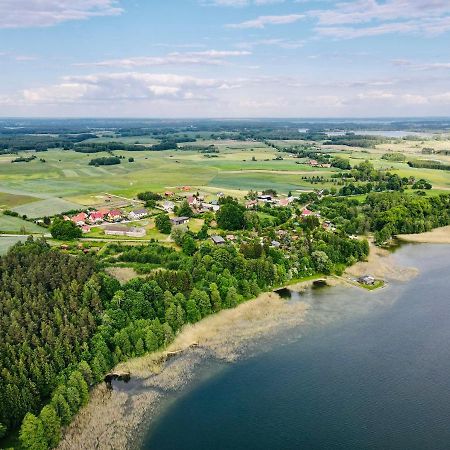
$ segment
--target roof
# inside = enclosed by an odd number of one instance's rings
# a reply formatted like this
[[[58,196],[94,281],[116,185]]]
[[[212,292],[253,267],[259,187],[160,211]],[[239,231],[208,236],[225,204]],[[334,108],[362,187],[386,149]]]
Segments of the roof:
[[[174,223],[181,222],[185,222],[189,220],[189,217],[183,216],[179,217],[175,217],[170,220]]]
[[[114,209],[116,210],[111,210],[109,213],[109,215],[114,216],[122,215],[122,211],[118,209]]]
[[[135,210],[130,212],[130,214],[138,215],[147,214],[148,214],[148,211],[145,209],[138,209],[140,210]]]
[[[214,235],[212,236],[211,237],[212,241],[216,244],[220,244],[225,243],[225,239],[222,236]]]
[[[91,213],[90,216],[91,219],[103,219],[103,217],[107,214],[101,211],[95,211]]]
[[[306,208],[302,211],[302,216],[308,216],[312,214],[312,211],[311,211]]]

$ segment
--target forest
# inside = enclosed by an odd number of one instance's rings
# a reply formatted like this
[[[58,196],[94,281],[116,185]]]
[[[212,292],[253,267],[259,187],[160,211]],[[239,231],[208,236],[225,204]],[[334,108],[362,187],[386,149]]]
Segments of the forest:
[[[314,203],[311,207],[320,210],[322,215],[333,221],[336,226],[347,233],[361,235],[373,231],[376,244],[383,244],[397,234],[420,233],[425,232],[437,227],[445,226],[450,224],[450,195],[442,194],[438,196],[428,197],[414,195],[398,192],[389,192],[377,193],[371,192],[363,203],[356,199],[327,197]]]

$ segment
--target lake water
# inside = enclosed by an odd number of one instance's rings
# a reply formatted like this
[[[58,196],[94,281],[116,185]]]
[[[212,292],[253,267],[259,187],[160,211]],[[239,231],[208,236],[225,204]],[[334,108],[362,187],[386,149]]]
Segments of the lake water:
[[[353,131],[341,131],[327,132],[326,134],[329,136],[342,136],[349,132],[354,133],[358,135],[375,136],[379,136],[389,138],[397,138],[401,139],[406,137],[423,138],[429,138],[440,135],[440,133],[421,132],[407,131],[369,130],[357,130]]]
[[[450,447],[450,245],[406,245],[394,254],[401,263],[418,267],[421,275],[407,283],[391,283],[385,288],[372,292],[354,288],[334,287],[309,290],[300,296],[301,300],[308,301],[311,311],[305,325],[281,335],[269,343],[262,343],[259,353],[232,365],[225,365],[168,401],[158,419],[152,422],[141,448],[163,450],[315,449],[440,450]],[[289,301],[299,301],[296,295]]]

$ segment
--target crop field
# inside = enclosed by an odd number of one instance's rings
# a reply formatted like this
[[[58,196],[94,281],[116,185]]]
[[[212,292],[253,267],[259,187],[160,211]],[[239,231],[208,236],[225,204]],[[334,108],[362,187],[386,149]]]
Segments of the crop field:
[[[37,198],[25,195],[19,195],[2,192],[0,192],[0,208],[6,209],[10,209],[19,206],[39,200]]]
[[[49,231],[45,228],[39,226],[34,223],[26,221],[20,218],[6,215],[0,213],[0,232],[8,232],[15,233],[19,232],[26,233],[46,233]]]
[[[198,142],[201,146],[213,144],[221,151],[213,157],[193,151],[178,150],[129,152],[115,151],[116,155],[124,157],[120,165],[96,167],[88,165],[93,155],[60,150],[50,150],[39,155],[45,162],[37,159],[27,163],[11,163],[11,155],[0,156],[0,208],[14,210],[29,217],[41,217],[83,207],[105,204],[105,193],[132,198],[139,192],[146,190],[163,191],[169,189],[175,191],[181,186],[188,185],[193,189],[213,194],[221,191],[241,198],[249,189],[258,190],[272,188],[283,194],[331,186],[328,181],[322,185],[312,184],[303,177],[319,176],[329,180],[330,175],[339,169],[322,169],[309,166],[306,159],[297,159],[286,153],[281,153],[261,142],[222,140],[214,141],[205,135],[206,139]],[[407,164],[383,160],[380,156],[389,151],[404,153],[409,158],[438,159],[444,162],[450,162],[450,156],[422,155],[421,150],[425,147],[441,150],[450,148],[450,139],[430,139],[421,141],[413,140],[396,140],[389,143],[378,145],[374,149],[340,146],[324,146],[327,152],[350,159],[351,164],[355,165],[367,159],[371,160],[376,168],[384,168],[403,176],[427,179],[438,189],[446,191],[450,189],[450,173],[446,171],[410,168]],[[125,138],[102,137],[95,141],[99,142],[113,140],[128,143],[137,142],[150,145],[155,142],[151,137],[132,136]],[[288,145],[294,141],[272,141],[278,145]],[[96,153],[95,157],[107,156],[107,153]],[[129,162],[128,157],[133,157],[135,162]],[[274,160],[281,155],[283,160]]]

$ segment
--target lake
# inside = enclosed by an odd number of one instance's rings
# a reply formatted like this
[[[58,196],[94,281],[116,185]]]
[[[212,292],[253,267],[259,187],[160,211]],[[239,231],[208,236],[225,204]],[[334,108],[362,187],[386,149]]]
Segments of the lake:
[[[404,245],[394,256],[401,263],[420,268],[419,276],[405,283],[389,283],[386,288],[371,292],[358,288],[330,287],[310,290],[285,301],[307,301],[311,307],[307,322],[297,330],[286,332],[270,342],[261,342],[261,351],[232,365],[222,364],[204,369],[211,376],[201,376],[198,383],[185,389],[167,402],[156,421],[152,422],[140,448],[161,450],[246,449],[390,449],[394,450],[431,449],[449,449],[450,443],[450,245]]]

